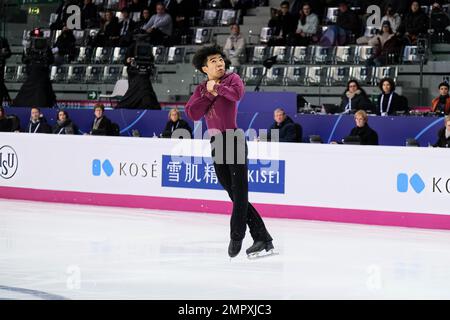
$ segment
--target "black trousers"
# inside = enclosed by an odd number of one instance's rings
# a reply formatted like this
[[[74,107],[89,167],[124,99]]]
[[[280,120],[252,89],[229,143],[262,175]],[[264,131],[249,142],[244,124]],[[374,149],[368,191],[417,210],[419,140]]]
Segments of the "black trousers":
[[[272,241],[272,238],[268,232],[261,217],[257,211],[248,200],[248,168],[247,159],[248,149],[245,139],[234,138],[233,141],[227,143],[225,133],[211,137],[212,155],[215,171],[219,182],[227,192],[233,203],[233,209],[230,224],[230,238],[233,240],[241,240],[245,237],[246,227],[248,225],[252,238],[256,241]],[[227,152],[234,152],[234,156],[231,162],[226,159]],[[238,160],[239,151],[244,155],[244,162]],[[222,147],[223,154],[217,149]],[[222,139],[220,143],[218,138]]]

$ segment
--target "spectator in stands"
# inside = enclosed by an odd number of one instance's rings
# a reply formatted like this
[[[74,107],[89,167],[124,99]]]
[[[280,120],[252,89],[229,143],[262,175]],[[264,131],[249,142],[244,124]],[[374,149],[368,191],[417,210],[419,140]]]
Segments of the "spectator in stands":
[[[93,121],[92,127],[90,133],[90,135],[96,135],[109,136],[113,135],[113,127],[112,123],[104,114],[104,105],[99,103],[94,106],[94,113],[95,117]]]
[[[319,20],[317,15],[311,11],[311,7],[309,3],[304,3],[300,11],[298,23],[296,32],[293,36],[293,42],[289,43],[290,45],[297,46],[307,46],[313,41],[313,37],[317,35],[318,32]]]
[[[173,29],[174,29],[173,33],[176,38],[176,42],[180,42],[182,36],[190,34],[190,19],[194,17],[198,17],[200,15],[199,6],[199,1],[183,0],[178,0],[175,7],[169,12],[171,15],[173,23]]]
[[[416,44],[418,37],[422,34],[426,34],[429,26],[429,19],[427,15],[423,12],[418,1],[413,1],[410,8],[410,11],[403,19],[401,24],[398,29],[398,32],[403,35],[406,41],[411,44]]]
[[[385,21],[388,21],[390,24],[391,28],[394,33],[396,33],[401,23],[401,18],[399,14],[395,12],[391,4],[386,7],[385,14],[382,18],[381,21],[382,25]]]
[[[328,46],[343,45],[348,43],[352,43],[354,38],[360,34],[361,23],[357,14],[350,9],[348,4],[346,0],[340,0],[339,3],[339,10],[337,18],[336,24],[328,27],[326,31],[322,36],[320,40],[320,46]]]
[[[53,129],[53,133],[56,134],[72,134],[70,135],[78,134],[78,129],[76,126],[69,117],[68,113],[64,110],[60,110],[57,114],[57,121]]]
[[[148,8],[144,8],[141,13],[140,21],[138,22],[135,28],[135,30],[142,30],[143,26],[147,24],[149,21],[151,16],[150,15],[150,11]]]
[[[0,106],[0,132],[19,132],[20,130],[20,120],[17,116],[12,116],[8,117],[3,106]]]
[[[300,137],[296,125],[290,117],[286,115],[285,111],[281,108],[277,108],[274,112],[274,122],[268,131],[267,136],[267,141],[282,142],[296,142],[301,141],[302,137]],[[272,130],[278,130],[278,141],[272,140],[277,138],[272,136]]]
[[[178,137],[180,136],[193,138],[192,137],[192,130],[188,123],[184,120],[183,120],[181,116],[181,112],[176,108],[174,108],[169,111],[168,117],[169,119],[161,135],[164,138],[171,138],[174,131],[177,130],[182,129],[185,131],[181,132],[177,132],[176,135]]]
[[[55,64],[59,65],[61,64],[68,63],[74,60],[76,55],[76,40],[72,30],[64,26],[60,35],[57,39],[53,47],[52,51],[54,55],[55,59]]]
[[[440,129],[438,132],[438,139],[436,143],[432,146],[434,147],[449,148],[450,146],[450,116],[447,115],[444,119],[445,127]]]
[[[394,115],[398,112],[409,112],[408,102],[406,98],[397,94],[395,91],[395,85],[394,81],[390,78],[383,78],[380,82],[379,86],[382,93],[379,95],[377,109],[376,111],[377,115],[385,116],[390,115]]]
[[[119,41],[120,35],[120,28],[118,20],[113,11],[109,10],[105,12],[105,18],[95,40],[96,46],[103,47],[113,47],[117,46]]]
[[[291,0],[290,3],[290,13],[298,19],[300,18],[300,15],[304,4],[308,3],[312,12],[314,12],[318,17],[319,21],[321,21],[321,19],[325,10],[326,3],[322,0],[320,1],[316,1],[308,2],[304,0]]]
[[[83,29],[90,28],[95,28],[99,27],[99,16],[98,12],[97,7],[93,2],[92,4],[92,0],[84,0],[84,2],[81,11],[81,19],[82,27]]]
[[[381,32],[369,40],[368,44],[376,48],[374,58],[369,59],[367,62],[368,65],[381,66],[383,65],[397,63],[399,58],[402,46],[402,43],[400,39],[393,31],[390,25],[389,21],[384,21],[382,25]]]
[[[378,136],[377,132],[372,129],[368,124],[368,115],[364,110],[360,110],[356,112],[354,117],[356,125],[351,131],[349,136],[355,136],[359,137],[361,145],[378,145]]]
[[[289,1],[283,1],[280,5],[280,9],[276,12],[274,17],[268,22],[268,27],[273,29],[273,37],[268,43],[269,46],[280,45],[286,45],[286,41],[287,37],[291,37],[295,32],[297,25],[297,19],[293,15],[289,13]]]
[[[350,80],[347,85],[346,89],[342,96],[341,104],[340,106],[344,113],[351,113],[357,110],[365,110],[374,111],[374,106],[368,97],[364,89],[360,87],[359,83],[355,80]]]
[[[138,0],[132,0],[129,6],[128,7],[130,13],[138,12],[142,12],[146,4],[146,1]]]
[[[439,86],[439,90],[440,96],[432,100],[431,107],[431,111],[433,112],[442,113],[446,115],[450,115],[450,104],[449,87],[449,83],[445,82],[442,82]]]
[[[47,122],[45,118],[41,113],[39,108],[37,107],[32,107],[31,110],[31,114],[27,132],[32,133],[48,133],[46,134],[52,133],[52,130],[50,126]]]
[[[431,29],[433,29],[433,37],[438,39],[439,42],[448,43],[450,42],[450,19],[448,13],[444,12],[441,6],[437,1],[432,4],[431,17]]]
[[[157,45],[163,43],[165,39],[172,35],[172,19],[170,15],[165,12],[165,6],[161,3],[156,4],[156,14],[152,16],[147,24],[142,27],[150,36],[150,42]]]
[[[245,62],[245,39],[240,33],[240,28],[238,24],[234,24],[230,26],[231,31],[231,35],[227,39],[224,48],[224,52],[226,56],[230,61],[233,67],[240,67],[241,63]]]
[[[10,56],[11,58],[11,51],[7,39],[0,36],[0,105],[1,107],[4,99],[5,99],[9,102],[11,100],[7,89],[4,82],[4,73],[5,69],[6,61]]]
[[[131,44],[132,40],[132,37],[136,24],[131,18],[129,9],[125,7],[126,8],[122,8],[121,13],[122,20],[119,24],[120,32],[119,46],[122,47],[127,47]]]

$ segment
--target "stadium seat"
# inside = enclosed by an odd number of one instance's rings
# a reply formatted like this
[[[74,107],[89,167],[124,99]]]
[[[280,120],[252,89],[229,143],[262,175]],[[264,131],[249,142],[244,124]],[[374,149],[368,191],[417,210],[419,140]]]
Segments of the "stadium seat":
[[[86,67],[81,65],[70,65],[68,68],[67,78],[67,82],[72,83],[81,83],[85,81]]]
[[[164,64],[166,63],[167,49],[163,46],[154,46],[152,49],[153,57],[154,55],[154,60],[155,64]]]
[[[185,55],[185,48],[179,47],[170,47],[168,50],[167,59],[167,63],[170,64],[182,63]]]
[[[113,49],[112,60],[111,62],[114,64],[123,64],[126,55],[127,49],[126,47],[116,47]]]
[[[50,75],[50,79],[51,81],[59,83],[66,82],[67,79],[68,69],[66,66],[52,66],[51,69]]]
[[[332,59],[334,64],[353,64],[355,57],[355,47],[353,46],[335,46],[332,55]]]
[[[277,56],[277,64],[285,64],[289,63],[290,59],[290,54],[292,50],[292,48],[291,47],[279,46],[275,46],[270,53],[271,56]]]
[[[24,82],[26,79],[28,75],[27,74],[27,66],[25,65],[18,65],[17,68],[16,78],[15,81],[18,82]]]
[[[84,30],[73,30],[73,33],[76,40],[75,45],[78,46],[82,46],[86,44],[86,34]],[[55,39],[56,41],[56,38]]]
[[[7,82],[15,82],[17,75],[17,70],[18,66],[14,65],[7,65],[6,67],[5,65],[4,77],[4,81]]]
[[[211,38],[211,34],[212,30],[207,28],[198,28],[193,32],[195,32],[194,43],[195,44],[201,45],[209,43]]]
[[[219,24],[222,26],[227,26],[236,23],[237,17],[237,11],[230,9],[225,9],[221,11],[220,16]]]
[[[126,66],[124,66],[122,70],[121,79],[128,79],[128,74],[127,70],[128,72],[128,67]]]
[[[78,49],[78,53],[76,58],[75,59],[74,63],[82,64],[86,64],[90,62],[92,51],[92,49],[88,47],[81,47]]]
[[[286,85],[297,86],[305,85],[306,83],[307,71],[307,67],[305,66],[288,66],[286,71],[286,75],[285,80]]]
[[[273,29],[268,27],[264,27],[261,29],[260,36],[260,43],[265,44],[267,44],[272,37],[273,33]]]
[[[310,59],[310,55],[309,54],[310,52],[306,46],[297,46],[293,48],[292,47],[291,56],[291,64],[304,64],[309,63]]]
[[[103,77],[103,81],[106,83],[115,83],[120,79],[122,72],[122,66],[112,65],[108,65],[110,66],[105,66],[104,71]]]
[[[131,15],[131,19],[136,22],[139,22],[141,18],[141,13],[139,12],[132,12]]]
[[[268,85],[281,86],[285,84],[285,79],[287,66],[274,66],[273,67],[267,70],[267,73],[265,79],[265,84]]]
[[[325,64],[330,63],[332,59],[332,55],[333,47],[313,46],[311,47],[312,53],[312,61],[317,64]]]
[[[420,63],[421,58],[419,54],[418,53],[418,47],[416,46],[405,46],[403,50],[402,58],[402,62],[405,63]]]
[[[356,46],[355,51],[355,63],[358,64],[363,64],[369,59],[374,58],[375,54],[375,48],[371,46]]]
[[[108,47],[98,47],[94,49],[94,52],[92,62],[95,64],[107,64],[111,62],[111,60],[112,48]]]
[[[379,29],[378,27],[374,26],[366,26],[364,34],[365,37],[371,37],[375,36],[377,32]]]
[[[361,84],[368,85],[372,85],[373,83],[374,71],[374,67],[359,66],[355,66],[351,68],[351,79],[353,79],[357,81]]]
[[[202,13],[202,18],[200,24],[202,26],[211,26],[209,27],[215,26],[219,23],[218,22],[220,11],[218,10],[203,10]]]
[[[350,78],[351,72],[351,67],[349,66],[333,66],[328,68],[328,75],[327,79],[328,85],[333,86],[345,86]]]
[[[335,24],[337,20],[337,16],[339,11],[339,8],[337,7],[328,7],[326,10],[326,14],[324,18],[324,24]]]
[[[88,83],[97,83],[102,82],[102,78],[104,69],[104,66],[100,65],[89,65],[88,67],[87,65],[86,72],[85,81]]]
[[[262,66],[245,66],[244,71],[244,79],[243,79],[246,85],[256,85],[258,81],[263,74],[265,68]]]
[[[316,66],[309,66],[307,70],[307,83],[310,85],[325,85],[326,83],[328,71],[328,67]]]
[[[270,56],[272,48],[267,46],[254,46],[252,51],[250,61],[255,64],[262,64],[262,62]]]
[[[112,10],[117,10],[119,6],[119,2],[121,1],[117,0],[106,0],[106,8]]]
[[[392,78],[394,81],[395,82],[397,78],[398,74],[398,67],[396,66],[384,66],[382,67],[377,67],[375,72],[374,85],[378,85],[379,81],[380,80],[387,77]]]

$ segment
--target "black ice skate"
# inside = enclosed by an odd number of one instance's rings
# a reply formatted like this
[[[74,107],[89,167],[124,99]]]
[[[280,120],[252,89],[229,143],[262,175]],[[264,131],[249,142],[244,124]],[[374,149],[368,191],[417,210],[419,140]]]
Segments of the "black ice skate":
[[[274,247],[272,243],[272,241],[264,242],[266,241],[255,241],[253,245],[246,250],[249,259],[253,259],[278,254],[274,252]]]
[[[238,255],[241,249],[242,245],[242,240],[230,240],[230,243],[228,249],[228,253],[231,258],[232,258]]]

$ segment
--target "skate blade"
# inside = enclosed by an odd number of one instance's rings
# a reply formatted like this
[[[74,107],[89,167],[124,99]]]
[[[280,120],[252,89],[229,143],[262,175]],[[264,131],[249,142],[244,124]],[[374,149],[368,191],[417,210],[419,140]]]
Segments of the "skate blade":
[[[267,251],[262,250],[264,251],[253,253],[248,255],[248,259],[253,260],[269,257],[270,256],[279,255],[279,253],[274,251],[272,248],[271,250]]]

